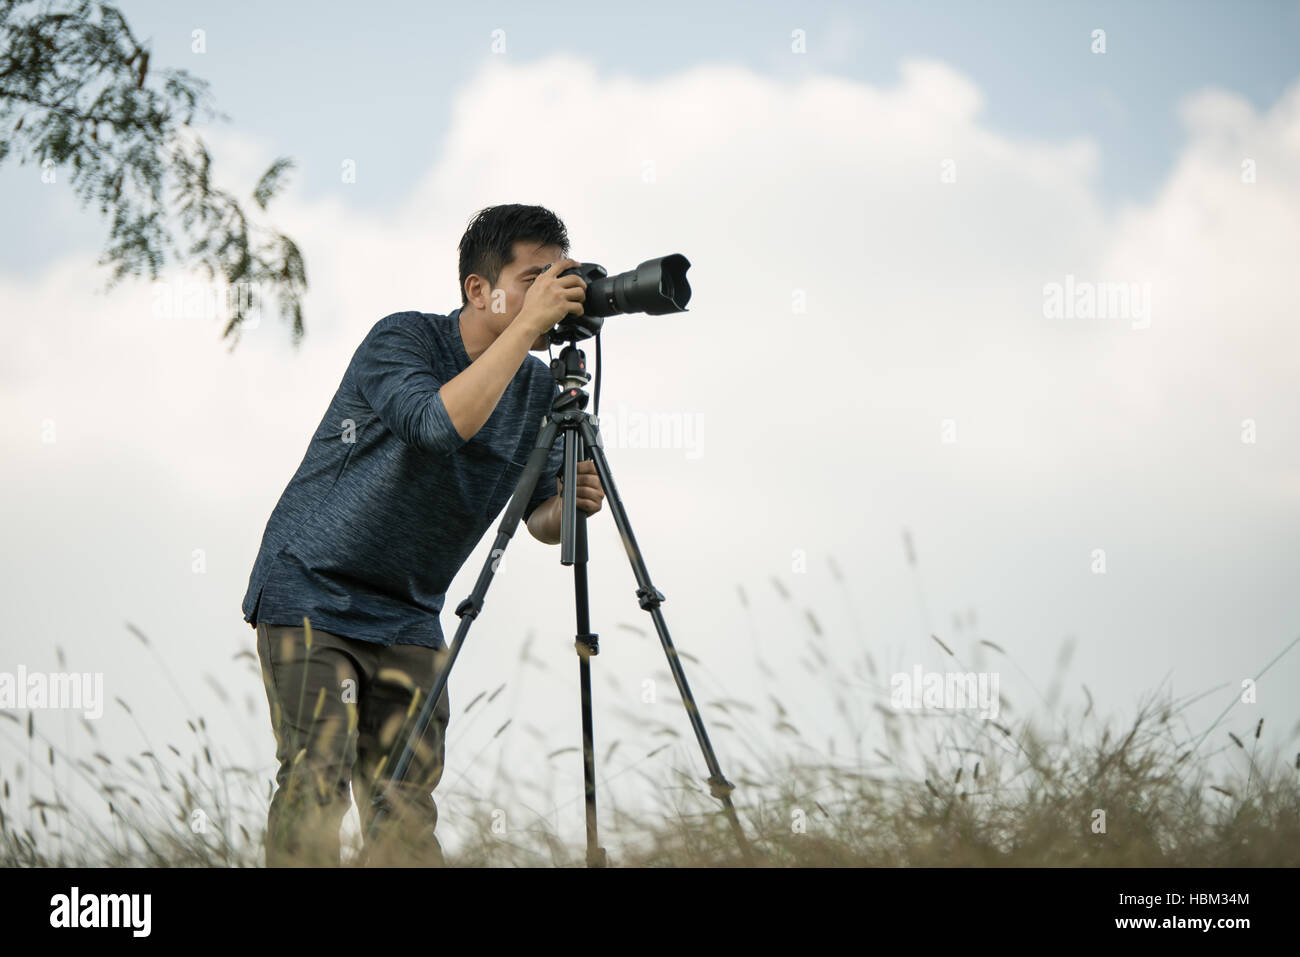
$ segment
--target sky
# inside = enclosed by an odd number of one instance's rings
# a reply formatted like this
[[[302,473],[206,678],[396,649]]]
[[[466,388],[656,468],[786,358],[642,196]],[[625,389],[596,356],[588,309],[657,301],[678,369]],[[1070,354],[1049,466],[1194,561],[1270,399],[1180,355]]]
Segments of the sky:
[[[141,280],[102,294],[104,222],[78,205],[63,176],[43,184],[38,164],[0,166],[0,308],[10,335],[0,360],[4,625],[0,669],[102,671],[108,704],[94,743],[64,713],[47,717],[74,754],[179,745],[200,713],[228,761],[273,775],[274,747],[250,629],[238,612],[263,528],[358,343],[379,318],[404,308],[445,315],[458,305],[455,245],[475,210],[499,202],[542,203],[566,221],[576,257],[616,272],[673,251],[688,256],[693,297],[685,314],[609,319],[602,337],[601,423],[612,469],[724,772],[757,776],[753,752],[881,768],[891,674],[981,668],[1000,673],[1004,721],[1060,726],[1087,708],[1122,725],[1153,690],[1196,700],[1180,717],[1178,737],[1220,756],[1222,774],[1243,769],[1227,738],[1266,722],[1262,744],[1295,754],[1300,649],[1283,655],[1258,683],[1258,701],[1223,711],[1297,636],[1300,449],[1294,385],[1300,365],[1294,274],[1300,228],[1300,6],[1293,4],[768,4],[657,5],[651,15],[579,3],[567,8],[491,4],[464,11],[413,3],[313,4],[308,15],[262,4],[129,2],[120,7],[154,61],[202,75],[229,121],[203,126],[219,181],[243,197],[278,155],[298,163],[268,219],[301,242],[310,281],[301,346],[269,315],[229,351],[215,319],[157,317],[158,287]],[[547,546],[517,534],[452,675],[445,823],[501,803],[513,822],[542,819],[581,842],[581,764],[563,749],[580,745],[571,574]],[[598,751],[612,807],[633,807],[707,776],[607,509],[590,522]],[[490,532],[453,582],[442,619],[447,636],[486,556]],[[17,722],[0,724],[3,761],[32,760]],[[654,419],[679,429],[655,444],[636,427]],[[506,773],[537,788],[536,798],[506,793]],[[748,720],[710,704],[730,699],[756,709]],[[774,699],[798,734],[773,733]]]

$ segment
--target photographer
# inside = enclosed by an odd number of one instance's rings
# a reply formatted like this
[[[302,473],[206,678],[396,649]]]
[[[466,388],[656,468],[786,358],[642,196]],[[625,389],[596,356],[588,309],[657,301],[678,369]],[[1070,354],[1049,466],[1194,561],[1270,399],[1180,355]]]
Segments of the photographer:
[[[364,834],[373,814],[371,798],[400,754],[413,721],[412,697],[429,691],[446,651],[439,618],[449,583],[509,499],[558,389],[547,363],[528,352],[547,348],[545,333],[568,314],[581,315],[587,285],[578,275],[556,278],[571,266],[566,228],[552,212],[538,206],[504,205],[478,212],[459,243],[462,306],[447,316],[407,311],[379,320],[358,347],[299,465],[268,520],[243,603],[244,619],[257,630],[258,649],[277,745],[277,787],[267,816],[267,866],[339,864],[339,829],[354,789]],[[366,847],[368,862],[395,865],[442,865],[442,853],[436,837],[437,808],[431,793],[441,779],[450,700],[445,689],[394,801],[387,805],[376,847]],[[562,444],[556,443],[523,515],[531,535],[547,544],[559,543]],[[599,511],[604,495],[592,461],[579,461],[577,506],[589,515]]]

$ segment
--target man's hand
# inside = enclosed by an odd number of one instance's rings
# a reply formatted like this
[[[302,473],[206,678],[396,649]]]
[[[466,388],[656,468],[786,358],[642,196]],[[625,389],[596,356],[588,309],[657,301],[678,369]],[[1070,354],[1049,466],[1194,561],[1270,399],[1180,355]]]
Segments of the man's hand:
[[[547,332],[569,314],[581,315],[587,284],[579,275],[573,275],[557,278],[562,271],[582,265],[577,261],[566,256],[553,264],[548,264],[530,285],[526,293],[519,313],[512,322],[523,327],[535,338]]]
[[[588,460],[577,461],[577,474],[576,503],[578,508],[590,515],[600,510],[604,495],[603,489],[597,474],[594,461]],[[559,495],[563,494],[563,480],[561,476],[558,480]]]
[[[563,483],[561,478],[556,480],[561,493],[554,496],[534,510],[526,525],[534,538],[547,544],[555,544],[561,541],[560,528]],[[576,506],[589,516],[600,510],[604,495],[594,464],[590,459],[577,462]]]

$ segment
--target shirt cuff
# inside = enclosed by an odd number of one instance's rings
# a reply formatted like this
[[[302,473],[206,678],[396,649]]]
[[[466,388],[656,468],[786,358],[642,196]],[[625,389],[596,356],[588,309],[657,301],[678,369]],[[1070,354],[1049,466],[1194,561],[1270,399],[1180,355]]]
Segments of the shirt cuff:
[[[432,450],[444,454],[451,454],[466,444],[468,440],[462,437],[456,429],[452,421],[439,392],[436,392],[428,406],[427,411],[428,434],[426,438],[428,447]]]

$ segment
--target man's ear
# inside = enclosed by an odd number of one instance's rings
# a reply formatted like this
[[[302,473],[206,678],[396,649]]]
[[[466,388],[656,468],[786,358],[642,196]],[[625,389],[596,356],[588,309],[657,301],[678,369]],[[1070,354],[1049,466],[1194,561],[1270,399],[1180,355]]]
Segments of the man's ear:
[[[480,286],[483,282],[483,278],[476,274],[472,274],[465,280],[465,295],[468,305],[476,309],[482,309],[482,297]]]

